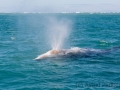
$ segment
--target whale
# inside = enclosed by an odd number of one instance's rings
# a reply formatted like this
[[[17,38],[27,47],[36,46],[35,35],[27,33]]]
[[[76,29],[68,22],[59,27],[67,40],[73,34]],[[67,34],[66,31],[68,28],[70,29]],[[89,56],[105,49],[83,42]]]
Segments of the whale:
[[[78,57],[91,56],[99,55],[103,54],[108,53],[114,50],[120,49],[120,46],[116,47],[115,47],[108,49],[104,49],[106,50],[102,49],[104,50],[99,49],[85,48],[73,47],[69,49],[54,49],[50,50],[43,54],[42,54],[35,58],[35,60],[39,60],[53,57],[76,57],[80,56]]]

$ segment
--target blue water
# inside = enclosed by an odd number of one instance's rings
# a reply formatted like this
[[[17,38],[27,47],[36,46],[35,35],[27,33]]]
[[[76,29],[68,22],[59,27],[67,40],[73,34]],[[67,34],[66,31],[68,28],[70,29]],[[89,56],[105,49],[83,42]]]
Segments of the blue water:
[[[55,32],[48,30],[49,18],[51,17],[57,19],[59,25],[60,20],[65,20],[71,22],[70,27],[68,31],[69,35],[65,40],[63,44],[63,48],[79,47],[82,48],[106,49],[108,49],[116,46],[120,46],[120,14],[36,14],[29,14],[31,13],[25,14],[7,14],[1,13],[0,16],[0,90],[114,90],[120,90],[120,51],[119,49],[104,55],[93,56],[89,57],[85,57],[53,58],[49,58],[42,60],[37,61],[33,59],[37,57],[37,56],[51,49],[51,45],[52,44],[48,43],[51,39],[47,36],[49,32]]]

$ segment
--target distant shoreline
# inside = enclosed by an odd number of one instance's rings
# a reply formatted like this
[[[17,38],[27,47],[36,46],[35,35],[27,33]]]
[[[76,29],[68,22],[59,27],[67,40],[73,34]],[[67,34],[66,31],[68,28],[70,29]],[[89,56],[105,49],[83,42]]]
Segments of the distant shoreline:
[[[120,12],[0,12],[0,14],[120,14]]]

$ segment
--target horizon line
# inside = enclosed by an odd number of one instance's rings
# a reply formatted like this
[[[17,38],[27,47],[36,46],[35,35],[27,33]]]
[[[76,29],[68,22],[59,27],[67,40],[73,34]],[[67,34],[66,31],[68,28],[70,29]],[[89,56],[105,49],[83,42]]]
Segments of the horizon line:
[[[89,14],[97,13],[102,13],[100,14],[105,13],[120,13],[120,12],[96,12],[98,11],[94,12],[78,12],[80,11],[72,12],[64,12],[66,11],[62,12],[29,12],[25,11],[27,12],[0,12],[0,14],[5,13],[21,13],[25,14],[29,13],[34,14],[36,13],[37,15],[37,13],[42,14],[43,13],[44,15],[44,13],[48,14],[46,13],[51,14],[64,13],[76,13],[77,14],[82,13],[80,14],[85,13],[91,13]]]

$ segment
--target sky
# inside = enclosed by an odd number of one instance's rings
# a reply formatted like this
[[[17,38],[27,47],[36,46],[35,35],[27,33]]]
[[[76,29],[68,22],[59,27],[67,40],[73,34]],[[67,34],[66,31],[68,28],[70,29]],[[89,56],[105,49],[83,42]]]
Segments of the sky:
[[[120,12],[120,0],[48,0],[50,1],[46,0],[0,0],[0,12],[6,12],[10,13],[11,12]]]

